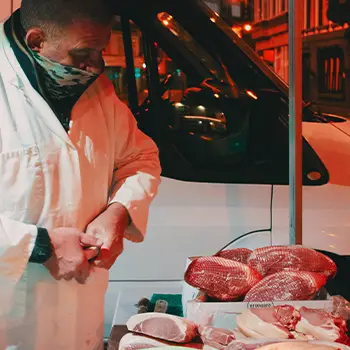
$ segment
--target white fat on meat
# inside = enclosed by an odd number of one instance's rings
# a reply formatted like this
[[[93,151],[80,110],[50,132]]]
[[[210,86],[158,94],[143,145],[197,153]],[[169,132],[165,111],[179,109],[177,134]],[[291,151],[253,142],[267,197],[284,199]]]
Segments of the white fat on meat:
[[[291,333],[296,340],[312,340],[316,339],[316,338],[310,335],[296,332],[297,331],[291,331]]]
[[[162,347],[171,346],[159,341],[154,339],[145,337],[140,335],[136,335],[131,333],[127,333],[120,341],[119,346],[119,350],[135,350],[151,348]]]
[[[277,320],[274,316],[274,308],[264,308],[262,309],[249,309],[245,311],[241,314],[237,316],[236,320],[239,331],[246,336],[250,338],[261,339],[267,338],[288,339],[292,337],[291,333],[285,328],[277,324]]]
[[[234,329],[236,330],[233,330],[233,331],[235,338],[235,339],[239,340],[240,339],[245,339],[247,338],[243,333],[238,330]]]
[[[134,315],[128,320],[126,324],[129,331],[146,335],[156,338],[178,343],[184,343],[191,342],[197,334],[197,325],[191,321],[173,315],[161,313],[153,313],[145,313]]]
[[[259,348],[256,350],[340,350],[340,348],[336,346],[327,345],[319,344],[314,344],[306,342],[279,342],[281,343],[276,343],[267,345]]]
[[[328,313],[324,311],[320,310],[314,310],[303,307],[299,309],[301,320],[297,323],[296,328],[296,332],[310,335],[317,339],[327,341],[336,341],[340,336],[340,331],[338,327],[334,324],[332,316]]]

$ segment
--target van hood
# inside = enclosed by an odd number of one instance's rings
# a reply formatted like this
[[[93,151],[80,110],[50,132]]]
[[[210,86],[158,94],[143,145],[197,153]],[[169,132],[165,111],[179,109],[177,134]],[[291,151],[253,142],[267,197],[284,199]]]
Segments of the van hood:
[[[350,121],[342,117],[342,120],[337,122],[331,122],[333,121],[316,123],[312,122],[303,122],[303,135],[320,158],[328,170],[330,178],[329,183],[345,186],[350,186]]]

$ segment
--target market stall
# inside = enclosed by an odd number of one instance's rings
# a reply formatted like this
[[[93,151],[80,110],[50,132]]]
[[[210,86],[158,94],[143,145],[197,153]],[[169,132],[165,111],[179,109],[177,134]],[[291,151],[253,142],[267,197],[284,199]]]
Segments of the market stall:
[[[302,114],[303,110],[302,93],[302,47],[301,34],[302,30],[303,2],[289,0],[289,60],[290,64],[289,121],[290,203],[290,246],[263,247],[253,250],[242,248],[220,250],[212,256],[198,257],[189,257],[186,266],[181,305],[171,305],[169,300],[148,301],[144,304],[139,304],[139,312],[130,318],[125,326],[115,326],[112,331],[108,349],[131,350],[150,348],[177,347],[199,349],[246,350],[313,349],[317,350],[338,349],[350,349],[350,343],[347,323],[350,318],[350,303],[342,297],[335,295],[331,296],[325,287],[337,276],[337,265],[330,257],[319,252],[302,246]]]
[[[124,350],[181,346],[198,349],[239,350],[259,349],[270,344],[282,343],[296,349],[350,349],[347,322],[350,317],[350,304],[341,296],[330,296],[324,288],[328,281],[333,279],[337,272],[337,265],[327,256],[314,250],[297,245],[264,247],[253,250],[239,248],[220,251],[212,256],[189,258],[186,267],[182,297],[182,303],[174,303],[166,296],[157,296],[151,300],[145,299],[139,302],[139,313],[131,317],[124,328],[114,327],[110,343],[110,349]]]

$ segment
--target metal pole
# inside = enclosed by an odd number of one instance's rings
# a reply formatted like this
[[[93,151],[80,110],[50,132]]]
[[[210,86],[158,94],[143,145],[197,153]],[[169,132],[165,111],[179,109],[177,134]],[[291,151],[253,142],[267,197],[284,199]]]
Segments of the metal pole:
[[[303,13],[304,4],[304,0],[289,0],[289,179],[290,201],[290,244],[302,244],[302,107],[302,32],[304,11]]]

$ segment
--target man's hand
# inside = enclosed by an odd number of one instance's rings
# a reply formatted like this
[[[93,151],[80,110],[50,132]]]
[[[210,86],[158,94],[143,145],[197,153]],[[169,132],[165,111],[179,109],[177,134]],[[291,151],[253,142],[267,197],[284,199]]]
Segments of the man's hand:
[[[124,233],[130,222],[130,217],[126,208],[122,205],[118,203],[111,204],[111,205],[87,226],[86,233],[97,238],[103,242],[99,255],[94,261],[95,266],[103,268],[110,269],[116,260],[123,251],[123,239]]]
[[[54,278],[58,280],[62,279],[69,280],[75,278],[78,282],[84,284],[89,275],[91,266],[88,261],[97,255],[102,244],[102,242],[95,237],[86,234],[75,228],[57,228],[48,232],[50,237],[53,250],[51,258],[44,264]]]

